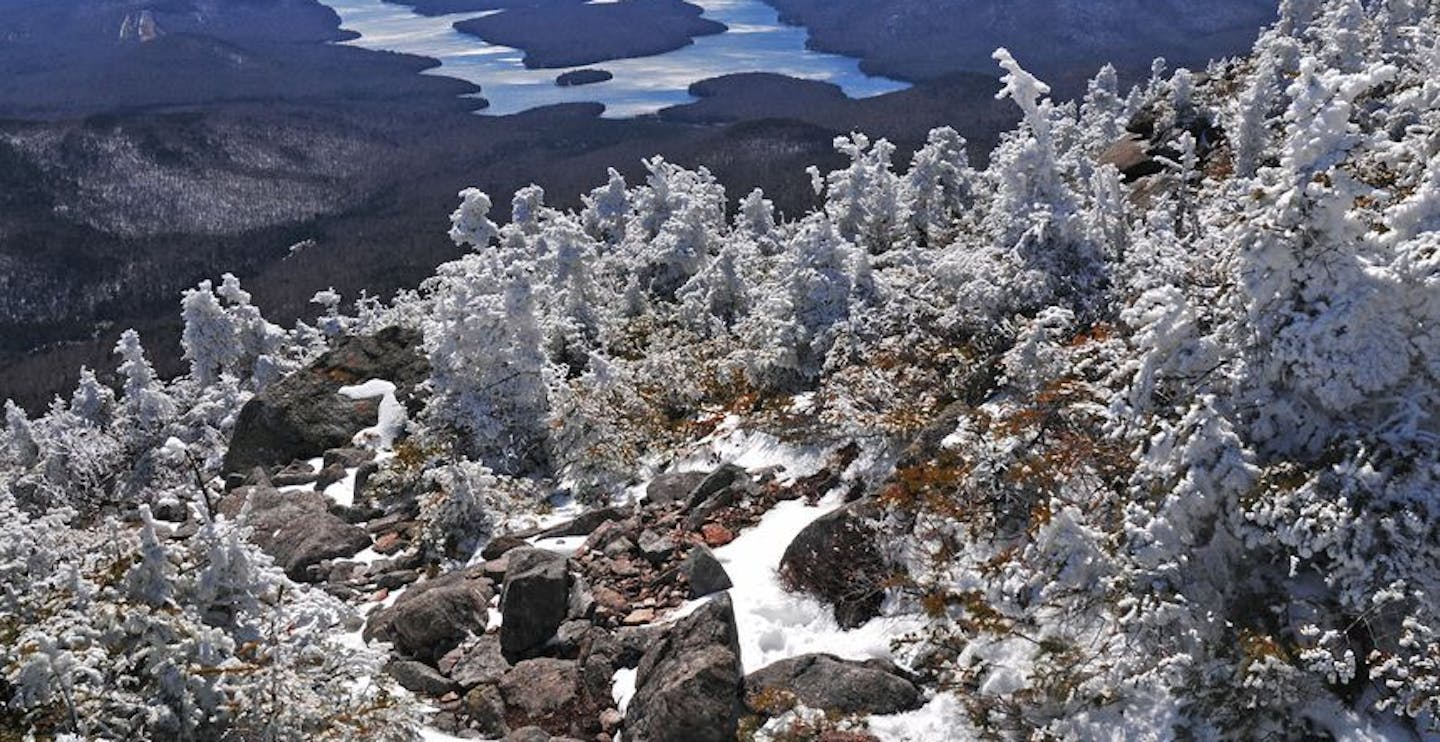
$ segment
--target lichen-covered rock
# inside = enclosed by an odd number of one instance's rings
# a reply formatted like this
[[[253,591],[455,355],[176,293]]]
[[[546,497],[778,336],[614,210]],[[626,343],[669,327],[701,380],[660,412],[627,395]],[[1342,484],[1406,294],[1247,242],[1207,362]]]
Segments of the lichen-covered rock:
[[[832,605],[837,622],[844,628],[856,628],[878,615],[884,596],[885,585],[893,573],[878,546],[880,535],[873,522],[877,508],[870,500],[861,500],[820,517],[805,527],[785,550],[780,567],[781,578],[792,588],[812,594]]]
[[[891,664],[882,660],[859,661],[843,660],[829,654],[807,654],[778,661],[747,676],[745,682],[747,704],[756,713],[766,713],[765,709],[756,706],[753,699],[769,691],[776,690],[793,694],[794,699],[807,707],[850,714],[893,714],[918,708],[922,702],[922,696],[918,688]]]

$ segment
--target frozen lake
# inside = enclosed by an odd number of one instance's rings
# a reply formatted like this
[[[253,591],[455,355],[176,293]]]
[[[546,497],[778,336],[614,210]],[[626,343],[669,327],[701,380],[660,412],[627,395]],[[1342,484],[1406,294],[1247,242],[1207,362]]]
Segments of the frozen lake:
[[[780,23],[777,11],[759,0],[689,0],[704,9],[704,17],[726,24],[728,32],[695,38],[692,45],[662,55],[600,62],[586,67],[608,70],[615,75],[609,82],[566,88],[555,85],[555,77],[571,68],[530,70],[523,66],[521,50],[491,44],[452,29],[453,22],[485,14],[465,13],[434,17],[418,16],[409,7],[376,0],[322,0],[339,14],[343,28],[359,33],[361,37],[348,43],[361,47],[420,55],[439,59],[442,65],[426,73],[462,79],[479,85],[490,106],[481,113],[503,115],[545,105],[572,102],[600,102],[606,106],[606,117],[632,117],[694,100],[686,91],[692,82],[729,73],[763,71],[838,84],[851,98],[868,97],[909,87],[907,83],[861,73],[856,59],[805,49],[806,29]]]

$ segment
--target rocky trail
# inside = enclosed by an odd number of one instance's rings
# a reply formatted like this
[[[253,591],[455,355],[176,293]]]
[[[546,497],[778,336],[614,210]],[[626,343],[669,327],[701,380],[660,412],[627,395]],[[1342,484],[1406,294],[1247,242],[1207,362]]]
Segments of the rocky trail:
[[[292,578],[355,604],[364,618],[351,640],[391,645],[386,672],[432,707],[425,734],[432,739],[728,740],[753,736],[775,717],[810,719],[833,740],[872,738],[856,729],[889,725],[895,739],[910,738],[933,701],[915,676],[892,662],[892,638],[919,625],[880,615],[882,588],[857,589],[882,560],[871,532],[852,514],[867,503],[859,473],[876,463],[856,445],[792,445],[729,420],[668,467],[607,505],[585,508],[571,501],[497,522],[491,533],[477,534],[474,556],[440,549],[426,538],[422,511],[441,486],[421,475],[411,450],[393,440],[423,365],[413,357],[411,338],[384,334],[345,340],[320,360],[253,399],[241,415],[227,459],[235,463],[216,511],[249,524],[253,538]],[[354,439],[367,447],[331,444]]]

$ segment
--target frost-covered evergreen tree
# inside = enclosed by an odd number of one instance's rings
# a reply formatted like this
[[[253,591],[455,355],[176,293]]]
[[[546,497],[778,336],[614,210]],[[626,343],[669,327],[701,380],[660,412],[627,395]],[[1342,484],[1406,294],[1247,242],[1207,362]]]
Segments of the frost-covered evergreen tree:
[[[123,332],[114,352],[121,358],[118,370],[122,380],[121,410],[128,424],[147,431],[156,431],[175,413],[175,404],[157,378],[151,365],[145,355],[138,334],[133,329]]]
[[[746,374],[757,383],[782,385],[817,375],[841,327],[850,317],[851,295],[856,286],[851,253],[858,248],[842,238],[827,216],[815,215],[800,226],[787,247],[786,261],[777,280],[776,290],[760,300],[742,332],[747,335],[747,349],[743,354]]]
[[[630,195],[632,210],[628,223],[624,248],[640,286],[650,297],[670,301],[683,284],[702,269],[714,247],[715,236],[724,230],[726,204],[724,191],[705,167],[691,172],[656,156],[644,162],[649,174],[645,185]]]
[[[907,247],[910,236],[911,207],[906,198],[902,181],[892,170],[895,146],[883,138],[873,142],[863,134],[853,133],[847,137],[837,137],[834,142],[835,149],[851,159],[849,167],[831,173],[825,177],[824,190],[826,201],[825,210],[842,237],[874,254]],[[932,151],[927,154],[927,159],[943,158],[955,171],[950,180],[958,180],[963,163],[956,163],[957,157],[963,159],[963,153]],[[944,212],[946,203],[924,205]],[[934,146],[955,148],[955,141]],[[938,173],[934,177],[946,177]]]
[[[974,199],[975,175],[969,163],[965,139],[948,126],[930,131],[925,146],[915,152],[905,177],[905,190],[912,227],[925,246],[940,247],[952,243],[965,225],[963,220]]]
[[[431,426],[452,428],[463,435],[463,449],[499,472],[525,471],[544,458],[545,420],[547,413],[546,376],[549,372],[543,348],[543,335],[537,323],[530,279],[526,265],[503,266],[499,254],[475,255],[442,267],[436,277],[427,281],[425,288],[431,307],[425,330],[425,348],[431,362],[431,396],[424,415]]]

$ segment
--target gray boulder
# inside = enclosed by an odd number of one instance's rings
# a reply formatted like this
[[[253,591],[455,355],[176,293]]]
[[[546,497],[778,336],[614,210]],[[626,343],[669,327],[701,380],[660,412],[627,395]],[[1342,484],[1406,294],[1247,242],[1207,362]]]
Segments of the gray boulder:
[[[581,536],[588,536],[603,524],[607,522],[625,520],[631,513],[630,509],[617,507],[605,507],[587,511],[579,515],[574,519],[541,531],[537,535],[543,538],[551,538]]]
[[[511,535],[500,535],[490,540],[481,550],[481,557],[486,560],[493,560],[499,558],[509,551],[529,545],[524,539]]]
[[[744,469],[734,464],[726,463],[707,475],[687,496],[687,504],[692,507],[698,506],[715,495],[736,485],[748,481],[748,474]]]
[[[743,680],[733,607],[728,595],[721,595],[679,621],[645,653],[637,669],[636,691],[625,716],[625,738],[637,742],[729,742],[736,738],[739,721],[744,709],[741,693]]]
[[[270,483],[277,487],[282,487],[302,485],[313,483],[318,478],[318,473],[312,465],[305,461],[294,461],[270,476]]]
[[[322,458],[322,466],[327,467],[338,465],[345,469],[358,467],[375,459],[377,453],[373,450],[349,447],[342,447],[325,451]]]
[[[856,661],[843,660],[828,654],[808,654],[778,661],[745,677],[747,701],[766,691],[777,690],[792,693],[797,701],[809,707],[848,714],[892,714],[919,708],[923,700],[919,689],[893,665],[882,660]],[[751,710],[761,714],[765,711],[751,703]]]
[[[339,388],[379,377],[397,384],[397,397],[403,402],[410,399],[415,386],[429,377],[428,363],[416,349],[422,340],[418,332],[389,327],[373,336],[343,338],[337,345],[306,368],[280,380],[247,402],[240,412],[222,467],[224,473],[243,472],[254,466],[278,466],[294,460],[321,456],[326,450],[348,446],[355,433],[376,423],[379,399],[353,400],[338,395]]]
[[[385,671],[403,687],[413,692],[433,697],[439,697],[453,689],[454,683],[426,664],[411,660],[392,659],[385,665]]]
[[[690,494],[689,511],[686,517],[686,522],[691,529],[698,529],[713,515],[722,508],[730,506],[738,502],[751,486],[751,478],[745,470],[732,464],[725,464],[712,473]]]
[[[456,647],[470,634],[483,634],[488,623],[488,604],[493,594],[493,584],[477,570],[465,569],[410,586],[391,607],[377,610],[370,615],[363,635],[367,641],[381,640],[391,642],[398,654],[432,664]]]
[[[511,550],[505,557],[508,562],[501,600],[502,622],[500,632],[500,645],[505,657],[513,662],[524,658],[551,638],[569,613],[569,595],[570,579],[567,568],[567,560],[563,555],[531,547]]]
[[[646,528],[639,536],[638,547],[642,555],[653,564],[659,565],[669,560],[674,553],[677,547],[674,539],[667,535],[662,535]]]
[[[346,469],[341,465],[337,463],[324,466],[317,475],[315,479],[314,488],[317,492],[322,492],[331,485],[342,481],[346,475]]]

